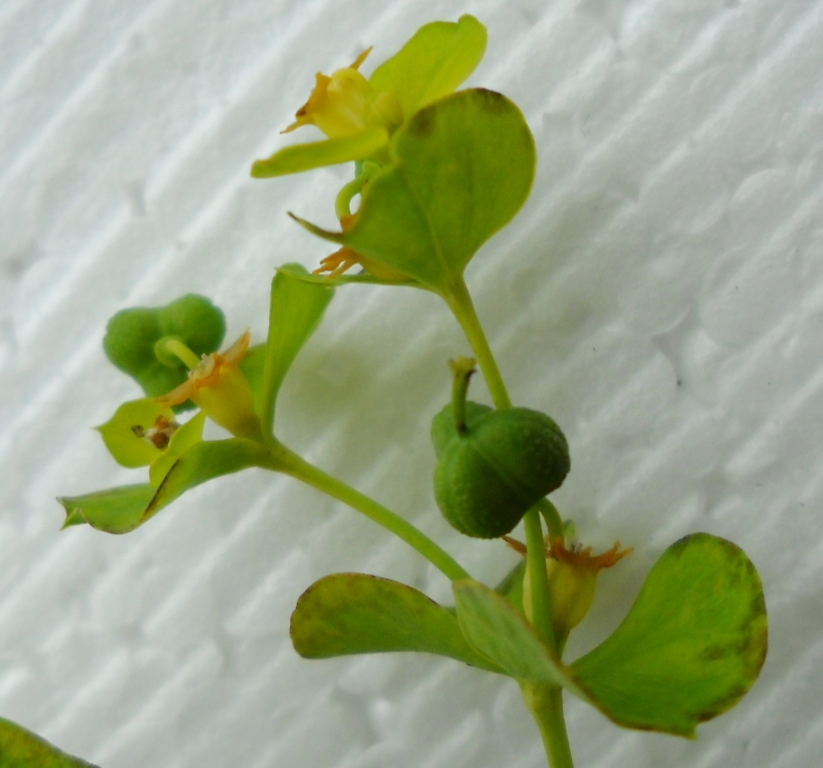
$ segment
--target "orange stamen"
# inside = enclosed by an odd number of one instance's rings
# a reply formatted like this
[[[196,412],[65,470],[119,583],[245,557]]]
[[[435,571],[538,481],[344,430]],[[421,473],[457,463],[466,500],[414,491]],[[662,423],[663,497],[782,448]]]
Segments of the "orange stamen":
[[[564,562],[579,568],[585,568],[597,571],[606,568],[610,568],[634,550],[632,546],[620,552],[620,543],[616,542],[610,549],[600,555],[592,556],[591,551],[592,547],[566,549],[563,543],[557,539],[552,545],[546,544],[546,556],[561,562]],[[525,557],[527,553],[527,548],[525,544],[509,536],[502,536],[503,541],[512,549]]]
[[[312,272],[312,274],[320,274],[327,273],[327,277],[334,278],[339,276],[358,263],[357,254],[347,247],[344,247],[322,259],[319,267]]]
[[[358,254],[347,246],[344,246],[337,251],[322,259],[319,267],[312,272],[312,274],[320,274],[327,273],[327,277],[334,278],[340,276],[353,266],[360,263]],[[357,213],[341,216],[340,221],[342,232],[347,232],[355,223],[357,217]]]
[[[525,557],[527,553],[527,548],[525,544],[505,534],[502,538],[507,545],[516,552],[521,555]]]
[[[632,552],[634,548],[630,547],[620,552],[620,542],[615,542],[612,548],[597,556],[591,556],[591,547],[586,547],[580,550],[568,549],[558,540],[553,543],[546,554],[560,562],[564,562],[579,568],[585,568],[597,571],[612,567],[620,560]]]

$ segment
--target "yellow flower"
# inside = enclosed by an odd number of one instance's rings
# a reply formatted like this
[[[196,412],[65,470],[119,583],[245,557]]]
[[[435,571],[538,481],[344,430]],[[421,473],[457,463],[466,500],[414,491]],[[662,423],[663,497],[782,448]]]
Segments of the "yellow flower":
[[[399,101],[390,93],[377,91],[358,70],[372,49],[369,48],[358,56],[350,66],[336,71],[329,77],[320,73],[316,73],[316,84],[307,101],[296,113],[296,121],[282,132],[288,133],[304,125],[314,124],[331,139],[357,134],[371,127],[381,127],[390,133],[403,122],[403,112]]]
[[[621,551],[619,542],[615,543],[611,549],[597,556],[591,556],[591,547],[566,549],[561,542],[557,541],[551,547],[547,561],[547,567],[552,600],[552,608],[556,632],[567,633],[581,622],[590,609],[594,596],[597,577],[601,569],[613,567],[617,562],[631,552],[631,548]]]
[[[555,631],[559,641],[564,642],[570,631],[580,623],[589,611],[594,597],[597,577],[601,569],[613,567],[618,561],[632,552],[632,547],[621,551],[619,542],[615,543],[612,548],[597,556],[591,555],[591,547],[582,548],[573,544],[568,550],[561,541],[557,540],[547,548],[547,568]],[[523,605],[526,616],[531,620],[531,591],[528,570],[523,581]],[[527,554],[525,545],[508,537],[503,537],[509,546],[522,554]]]
[[[157,398],[158,402],[168,406],[177,405],[190,399],[216,423],[238,437],[260,440],[262,435],[259,419],[254,409],[253,395],[248,382],[238,366],[246,353],[250,342],[250,331],[247,330],[229,349],[222,353],[203,355],[197,367],[189,371],[187,381],[165,395]]]
[[[486,29],[473,17],[465,15],[455,23],[435,22],[425,25],[394,55],[377,67],[368,79],[358,69],[372,48],[360,54],[350,66],[339,69],[330,76],[318,73],[314,88],[307,101],[296,113],[296,120],[283,132],[289,132],[304,125],[315,125],[327,136],[325,140],[285,147],[267,159],[255,161],[250,172],[254,178],[265,178],[279,176],[346,162],[370,159],[386,164],[389,160],[388,146],[392,135],[421,108],[454,91],[473,71],[483,56],[486,44]]]

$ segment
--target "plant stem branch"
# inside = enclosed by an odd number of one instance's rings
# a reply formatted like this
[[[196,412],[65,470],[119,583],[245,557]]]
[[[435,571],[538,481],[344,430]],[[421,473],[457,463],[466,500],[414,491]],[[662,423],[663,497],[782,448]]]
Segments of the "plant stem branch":
[[[536,507],[528,511],[524,518],[527,548],[527,567],[531,586],[532,622],[535,629],[552,651],[557,652],[557,644],[555,636],[550,589],[547,572],[545,551],[542,528],[539,511]]]
[[[306,461],[289,449],[276,441],[269,445],[272,456],[271,468],[285,473],[346,504],[397,536],[413,548],[442,572],[451,581],[473,578],[449,554],[410,523],[395,513],[341,481]]]
[[[573,768],[573,764],[564,717],[563,708],[562,689],[557,686],[522,682],[521,687],[525,703],[531,712],[539,728],[551,768]]]
[[[548,498],[544,498],[536,505],[546,523],[551,543],[558,539],[562,543],[565,537],[565,533],[563,523],[559,512],[552,502]]]
[[[184,363],[189,370],[195,370],[199,365],[201,359],[184,344],[176,338],[167,338],[164,340],[166,352],[175,356]]]
[[[463,330],[476,358],[485,379],[496,408],[511,408],[511,401],[495,359],[476,313],[472,300],[462,278],[443,297]]]

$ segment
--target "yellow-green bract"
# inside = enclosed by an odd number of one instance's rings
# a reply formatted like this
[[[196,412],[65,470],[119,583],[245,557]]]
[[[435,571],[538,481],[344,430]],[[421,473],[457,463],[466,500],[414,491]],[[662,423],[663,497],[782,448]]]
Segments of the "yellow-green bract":
[[[300,220],[314,234],[345,246],[442,295],[449,296],[462,281],[464,269],[481,245],[510,221],[528,197],[533,178],[536,158],[533,138],[520,110],[503,95],[482,89],[469,89],[446,97],[419,111],[394,137],[390,145],[390,163],[371,179],[363,193],[361,205],[353,225],[342,233],[327,231]]]
[[[421,27],[398,53],[381,64],[367,80],[357,71],[363,56],[352,66],[337,71],[330,77],[318,75],[317,84],[305,106],[297,112],[298,121],[293,127],[314,123],[330,136],[327,140],[285,147],[268,159],[255,162],[251,172],[253,177],[264,178],[300,172],[328,165],[371,158],[383,159],[391,134],[411,119],[422,107],[452,92],[470,75],[482,58],[485,51],[487,37],[485,28],[473,16],[465,15],[456,22],[434,22]]]
[[[739,547],[710,534],[692,534],[671,545],[654,565],[627,617],[613,635],[588,654],[570,665],[560,662],[520,611],[517,586],[509,583],[499,593],[471,579],[454,582],[457,620],[419,592],[396,582],[355,574],[331,575],[312,586],[299,601],[292,618],[292,639],[299,653],[311,658],[385,651],[419,651],[443,655],[503,673],[538,691],[543,686],[562,686],[622,726],[693,737],[696,726],[733,706],[755,682],[767,650],[767,624],[762,587],[756,569]],[[523,568],[515,574],[522,581]]]

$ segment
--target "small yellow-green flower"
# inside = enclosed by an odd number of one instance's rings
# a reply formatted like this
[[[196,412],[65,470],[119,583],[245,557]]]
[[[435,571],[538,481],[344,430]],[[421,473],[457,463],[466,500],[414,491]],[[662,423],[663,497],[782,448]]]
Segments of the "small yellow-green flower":
[[[338,69],[329,77],[318,72],[314,89],[306,103],[296,112],[296,120],[283,132],[288,132],[305,125],[316,125],[328,138],[322,141],[285,147],[268,159],[254,162],[251,176],[262,178],[290,174],[328,165],[371,158],[379,162],[387,159],[387,145],[392,134],[424,106],[452,92],[470,75],[482,58],[486,45],[486,29],[473,16],[465,15],[456,22],[434,22],[421,27],[399,52],[376,68],[368,79],[358,70],[371,49],[364,52],[348,67]]]
[[[171,408],[154,398],[143,398],[122,404],[109,421],[97,428],[108,450],[120,465],[130,468],[149,466],[149,477],[152,485],[158,486],[175,462],[193,446],[201,441],[206,414],[202,412],[183,424],[177,421]]]
[[[612,548],[597,556],[591,555],[591,547],[581,548],[575,545],[567,549],[559,539],[547,548],[547,568],[555,632],[559,638],[565,638],[583,619],[589,611],[594,597],[597,578],[601,570],[612,567],[620,560],[632,552],[632,547],[621,551],[619,542],[615,543]],[[532,612],[530,578],[527,570],[523,585],[524,612],[531,621]],[[510,546],[525,555],[525,546],[508,537],[504,537]]]
[[[384,128],[389,134],[403,122],[402,108],[393,93],[377,91],[359,71],[359,67],[373,49],[369,48],[357,57],[351,66],[337,70],[329,77],[317,72],[315,86],[307,102],[295,113],[296,121],[282,132],[288,133],[304,125],[314,124],[329,138],[339,138],[359,133],[371,128]]]
[[[257,440],[261,438],[260,422],[254,408],[254,401],[251,387],[238,366],[248,350],[251,332],[247,331],[224,353],[203,355],[196,367],[189,371],[187,380],[175,389],[156,399],[161,405],[171,406],[191,400],[212,420],[236,436]]]

